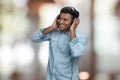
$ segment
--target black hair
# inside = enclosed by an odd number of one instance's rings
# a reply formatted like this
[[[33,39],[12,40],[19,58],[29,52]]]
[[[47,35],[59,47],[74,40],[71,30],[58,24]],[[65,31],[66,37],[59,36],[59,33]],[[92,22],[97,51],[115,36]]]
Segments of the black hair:
[[[68,13],[72,15],[72,21],[73,23],[74,18],[79,17],[79,13],[75,8],[71,6],[66,6],[68,7],[63,7],[60,12],[60,14],[63,13]]]
[[[61,13],[68,13],[72,15],[72,16],[79,17],[79,12],[73,7],[69,6],[67,7],[63,7],[60,12]]]

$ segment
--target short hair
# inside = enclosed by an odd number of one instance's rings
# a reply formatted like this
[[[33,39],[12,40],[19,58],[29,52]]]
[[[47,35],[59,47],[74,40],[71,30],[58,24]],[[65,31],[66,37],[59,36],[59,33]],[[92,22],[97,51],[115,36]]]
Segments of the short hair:
[[[71,6],[66,6],[68,7],[63,7],[60,12],[61,13],[67,13],[71,14],[74,18],[79,17],[79,13],[75,8]]]

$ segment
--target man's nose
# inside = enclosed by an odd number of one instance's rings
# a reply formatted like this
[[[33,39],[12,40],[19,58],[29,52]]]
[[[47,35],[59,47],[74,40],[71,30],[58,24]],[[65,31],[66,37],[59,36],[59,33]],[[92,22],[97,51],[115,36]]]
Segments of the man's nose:
[[[60,20],[60,23],[63,23],[63,20]]]

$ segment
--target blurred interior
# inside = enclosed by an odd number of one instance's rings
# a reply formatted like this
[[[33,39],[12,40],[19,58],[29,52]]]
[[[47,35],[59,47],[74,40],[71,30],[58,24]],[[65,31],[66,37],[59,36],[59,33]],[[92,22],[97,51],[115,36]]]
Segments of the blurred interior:
[[[0,0],[0,80],[45,80],[45,74],[47,65],[48,57],[48,43],[50,42],[45,42],[36,44],[31,41],[31,37],[33,33],[34,32],[40,28],[44,28],[47,27],[52,24],[52,23],[54,19],[59,13],[60,9],[65,6],[72,6],[79,10],[80,14],[80,19],[81,19],[80,23],[78,27],[78,30],[88,36],[88,46],[86,51],[83,56],[81,56],[78,63],[79,65],[79,80],[120,80],[120,0]]]

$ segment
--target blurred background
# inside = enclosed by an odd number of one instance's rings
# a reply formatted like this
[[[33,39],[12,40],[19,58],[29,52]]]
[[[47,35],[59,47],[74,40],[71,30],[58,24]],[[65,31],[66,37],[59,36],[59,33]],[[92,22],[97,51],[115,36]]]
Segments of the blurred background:
[[[78,63],[79,65],[79,80],[120,80],[120,0],[0,0],[0,80],[45,80],[45,75],[48,59],[49,53],[48,55],[49,42],[45,42],[36,44],[31,41],[32,34],[37,30],[40,28],[44,28],[49,26],[53,22],[55,17],[59,14],[60,9],[65,6],[72,6],[76,8],[80,13],[80,17],[81,21],[78,27],[78,30],[88,36],[88,45],[87,49],[85,53],[82,57],[81,56]]]

